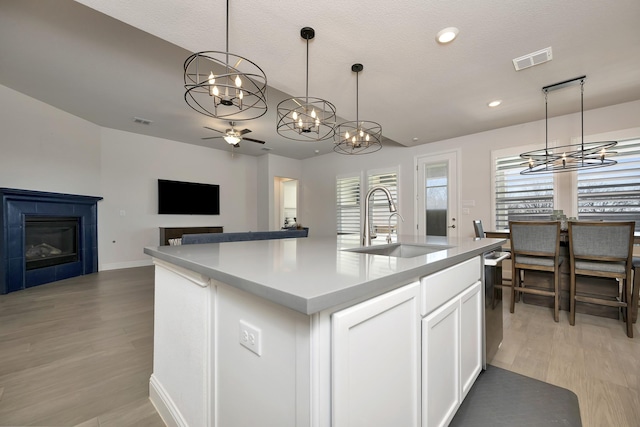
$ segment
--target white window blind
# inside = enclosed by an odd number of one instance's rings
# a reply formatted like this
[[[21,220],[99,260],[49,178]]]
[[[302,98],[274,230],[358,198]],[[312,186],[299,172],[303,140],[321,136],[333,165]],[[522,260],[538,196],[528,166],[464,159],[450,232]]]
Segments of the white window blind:
[[[360,176],[337,177],[336,182],[337,235],[361,234],[361,211],[362,201],[369,189],[376,186],[384,186],[389,190],[397,206],[398,202],[398,175],[396,171],[372,171],[368,173],[366,189],[361,184]],[[375,234],[376,230],[388,233],[389,217],[389,204],[384,193],[378,191],[373,194],[370,201],[370,220]],[[391,222],[392,227],[396,232],[398,219],[395,215]]]
[[[611,157],[617,161],[616,165],[601,168],[578,170],[578,213],[579,219],[588,220],[630,221],[636,221],[636,231],[640,231],[640,139],[620,141],[613,149],[617,154]]]
[[[373,233],[384,234],[385,238],[389,231],[389,217],[391,213],[389,209],[389,203],[385,194],[381,191],[377,191],[372,194],[369,205],[370,211],[370,223],[373,229]],[[386,172],[374,172],[368,175],[368,189],[378,186],[383,186],[388,189],[396,206],[398,206],[398,174],[394,171]],[[398,216],[394,216],[391,220],[391,225],[395,232],[397,229]],[[395,239],[396,235],[392,235],[392,239]]]
[[[336,190],[337,222],[337,234],[360,234],[360,217],[361,181],[359,176],[352,176],[350,177],[341,177],[337,178]]]
[[[521,175],[520,171],[526,167],[523,159],[518,156],[506,156],[495,159],[495,210],[496,214],[495,223],[496,229],[505,229],[509,227],[509,220],[547,220],[553,212],[553,174],[539,174]]]

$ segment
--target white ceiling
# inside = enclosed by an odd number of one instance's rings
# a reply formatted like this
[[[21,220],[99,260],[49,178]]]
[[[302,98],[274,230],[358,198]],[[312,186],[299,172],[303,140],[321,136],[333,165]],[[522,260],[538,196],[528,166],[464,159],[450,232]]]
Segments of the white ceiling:
[[[359,77],[359,119],[380,122],[387,144],[413,146],[545,118],[541,87],[586,74],[585,110],[640,99],[640,0],[587,1],[583,0],[399,0],[328,0],[315,2],[287,0],[230,0],[229,50],[258,64],[267,73],[269,109],[265,116],[236,126],[253,130],[246,136],[264,140],[271,153],[300,159],[331,152],[333,142],[293,142],[275,133],[276,103],[285,98],[305,94],[306,43],[300,36],[301,27],[312,26],[317,35],[309,44],[309,95],[333,102],[342,120],[355,120],[355,76],[350,67],[356,61],[365,65]],[[203,126],[226,129],[229,123],[195,113],[183,100],[183,62],[193,51],[225,50],[225,0],[0,0],[0,83],[99,125],[194,144],[229,150],[223,139],[201,140],[214,134]],[[580,111],[579,90],[566,89],[549,94],[549,116]],[[511,59],[548,47],[553,49],[553,61],[516,72]],[[459,37],[449,45],[438,45],[434,35],[448,25],[460,28]],[[263,146],[245,140],[235,152],[250,155],[264,155]],[[501,107],[490,109],[485,105],[494,98],[503,100]],[[149,126],[133,123],[134,116],[154,121]],[[585,130],[588,134],[588,111],[585,115]]]

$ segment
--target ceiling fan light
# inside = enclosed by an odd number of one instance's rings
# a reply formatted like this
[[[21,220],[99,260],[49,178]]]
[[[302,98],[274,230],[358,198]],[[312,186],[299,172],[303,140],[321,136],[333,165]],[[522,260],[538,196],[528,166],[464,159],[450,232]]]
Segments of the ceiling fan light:
[[[235,145],[239,143],[241,140],[242,139],[234,135],[226,135],[225,134],[224,139],[227,143],[231,145]]]

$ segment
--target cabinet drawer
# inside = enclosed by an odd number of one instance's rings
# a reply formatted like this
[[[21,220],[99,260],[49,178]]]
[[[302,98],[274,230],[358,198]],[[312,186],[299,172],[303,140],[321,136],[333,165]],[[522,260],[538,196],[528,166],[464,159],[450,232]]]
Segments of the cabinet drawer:
[[[428,276],[421,278],[421,315],[424,316],[454,297],[477,281],[481,279],[481,261],[479,256],[478,256]]]

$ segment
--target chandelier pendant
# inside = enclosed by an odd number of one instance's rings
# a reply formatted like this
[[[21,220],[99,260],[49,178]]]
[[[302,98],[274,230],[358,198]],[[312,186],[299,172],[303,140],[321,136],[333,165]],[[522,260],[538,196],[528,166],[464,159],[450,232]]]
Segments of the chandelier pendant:
[[[306,40],[307,55],[306,60],[306,93],[304,97],[290,98],[279,103],[277,109],[277,122],[276,126],[278,134],[288,139],[300,141],[319,141],[328,139],[334,136],[335,130],[336,109],[333,104],[321,98],[309,97],[308,93],[309,59],[309,41],[315,37],[315,29],[308,27],[303,27],[300,33],[302,38]]]
[[[618,141],[584,142],[584,83],[586,76],[576,78],[543,87],[542,90],[545,95],[545,150],[535,150],[523,153],[519,156],[526,161],[526,168],[519,173],[523,175],[538,173],[565,172],[580,169],[586,169],[604,167],[614,165],[618,162],[608,157],[617,153],[608,150],[616,145]],[[552,147],[548,146],[548,92],[556,90],[579,82],[581,89],[581,143]]]
[[[381,150],[382,128],[380,124],[372,121],[361,121],[359,118],[359,82],[358,77],[363,68],[363,64],[353,64],[351,70],[356,73],[356,121],[351,121],[345,122],[337,126],[334,141],[334,151],[340,154],[351,155],[368,154]]]
[[[266,76],[261,68],[253,62],[246,58],[229,52],[229,0],[227,2],[226,51],[203,51],[192,54],[184,62],[184,73],[185,101],[192,109],[207,116],[220,119],[232,119],[237,121],[255,119],[265,114],[267,110],[266,90],[267,80]]]

